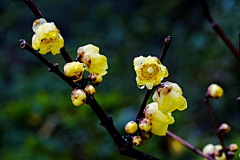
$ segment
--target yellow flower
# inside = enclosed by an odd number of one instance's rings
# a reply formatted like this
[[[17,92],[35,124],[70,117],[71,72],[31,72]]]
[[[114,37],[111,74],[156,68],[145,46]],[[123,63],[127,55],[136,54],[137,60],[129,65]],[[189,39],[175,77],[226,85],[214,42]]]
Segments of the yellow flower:
[[[223,93],[223,89],[219,86],[216,84],[211,84],[208,88],[209,95],[214,99],[217,99],[222,97]]]
[[[214,146],[213,144],[210,144],[206,145],[203,149],[203,154],[207,156],[214,156],[214,159],[217,160],[226,160],[226,158],[225,153],[220,153],[220,151],[222,148],[222,146],[220,145],[216,145]],[[207,160],[205,157],[204,160]]]
[[[79,47],[77,53],[79,57],[80,55],[82,61],[86,67],[86,70],[90,72],[91,73],[97,73],[102,76],[107,74],[106,68],[107,70],[108,68],[107,59],[104,55],[100,55],[99,53],[99,49],[98,47],[91,44],[89,44],[82,47]]]
[[[152,124],[152,128],[151,132],[156,135],[162,136],[166,135],[167,129],[169,124],[173,124],[174,123],[174,119],[171,115],[171,113],[169,113],[166,115],[161,112],[158,108],[158,106],[157,102],[154,102],[148,105],[147,106],[144,111],[145,117],[146,118],[150,120],[151,120]]]
[[[84,70],[83,63],[76,62],[72,62],[70,63],[66,63],[64,66],[64,72],[66,76],[71,78],[75,80],[81,80],[82,78],[82,77]]]
[[[167,114],[172,112],[177,109],[181,111],[186,109],[187,107],[187,103],[186,99],[182,96],[182,91],[180,87],[177,84],[169,82],[166,82],[156,90],[153,96],[153,100],[156,101],[157,101],[159,109],[163,114]]]
[[[142,89],[144,88],[144,85],[146,85],[147,89],[152,89],[154,85],[155,86],[158,85],[163,79],[163,78],[168,76],[168,72],[166,67],[162,65],[158,58],[149,56],[146,58],[142,56],[138,57],[137,56],[134,60],[134,69],[136,73],[137,76],[136,79],[137,84],[141,90]]]
[[[33,29],[35,33],[32,38],[32,45],[33,49],[37,50],[40,49],[39,53],[44,54],[45,54],[48,52],[52,52],[53,55],[60,53],[60,49],[64,46],[64,41],[62,36],[60,35],[59,30],[58,30],[53,22],[49,23],[48,23],[42,18],[37,20],[36,20],[33,25]]]

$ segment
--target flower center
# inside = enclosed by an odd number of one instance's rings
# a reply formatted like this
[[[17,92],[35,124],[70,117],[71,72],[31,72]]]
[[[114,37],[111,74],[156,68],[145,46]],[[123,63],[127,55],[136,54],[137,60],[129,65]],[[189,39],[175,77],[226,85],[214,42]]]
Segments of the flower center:
[[[147,70],[150,74],[154,71],[152,67],[149,67]]]
[[[155,77],[159,71],[159,69],[157,65],[153,64],[144,64],[141,68],[141,72],[143,77],[147,79],[154,78],[155,78]]]

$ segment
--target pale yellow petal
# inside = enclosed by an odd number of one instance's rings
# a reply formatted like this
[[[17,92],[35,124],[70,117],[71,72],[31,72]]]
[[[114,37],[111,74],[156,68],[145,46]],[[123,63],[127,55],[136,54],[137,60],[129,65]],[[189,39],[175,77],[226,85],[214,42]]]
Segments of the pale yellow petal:
[[[151,132],[156,135],[163,136],[165,136],[168,128],[168,124],[156,121],[152,121],[152,128]]]

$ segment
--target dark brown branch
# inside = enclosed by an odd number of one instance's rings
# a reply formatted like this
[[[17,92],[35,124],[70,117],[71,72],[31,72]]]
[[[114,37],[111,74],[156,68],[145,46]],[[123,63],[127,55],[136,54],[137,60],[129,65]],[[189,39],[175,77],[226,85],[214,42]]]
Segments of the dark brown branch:
[[[238,96],[237,100],[239,107],[239,116],[240,114],[240,24],[239,27],[239,34],[238,32],[239,36],[239,47],[238,60],[238,65],[239,79],[239,98]]]
[[[32,11],[34,15],[35,15],[37,19],[44,18],[45,19],[41,12],[39,10],[33,2],[32,0],[24,0],[24,1]]]
[[[160,59],[159,59],[162,64],[163,62],[163,61],[168,50],[171,42],[171,36],[167,36],[164,40],[164,44],[162,52],[160,56]]]
[[[45,19],[41,12],[39,10],[33,2],[32,0],[24,0],[24,1],[32,11],[34,15],[35,15],[37,19],[42,18],[44,18]],[[65,48],[66,47],[62,47],[60,51],[61,51],[61,54],[64,59],[66,63],[72,62],[72,60]]]
[[[46,65],[49,67],[49,71],[52,72],[56,73],[60,78],[61,78],[73,88],[76,88],[77,86],[72,80],[65,76],[63,72],[60,70],[59,70],[57,62],[56,64],[53,64],[46,59],[39,53],[32,48],[24,39],[22,39],[18,42],[20,42],[20,47],[23,49],[25,49],[29,51],[30,52],[40,60]]]
[[[65,48],[65,46],[63,46],[60,50],[61,54],[64,59],[66,63],[69,63],[73,61],[69,55]]]
[[[143,100],[136,116],[135,119],[136,122],[141,118],[143,117],[143,113],[144,109],[146,106],[148,100],[151,94],[153,89],[151,90],[149,90],[147,89]],[[163,61],[168,50],[170,45],[171,40],[171,36],[167,36],[164,40],[164,44],[163,49],[161,53],[160,58],[159,58],[161,63],[163,63]]]
[[[209,160],[214,160],[212,157],[204,155],[201,151],[196,148],[186,141],[179,137],[173,133],[169,131],[168,130],[166,134],[179,142],[194,152],[199,155]]]
[[[140,119],[141,118],[143,117],[143,112],[146,106],[148,100],[152,92],[152,90],[149,90],[147,89],[143,100],[137,114],[135,118],[135,120],[137,123]]]
[[[205,103],[208,109],[209,113],[211,117],[211,120],[215,129],[215,132],[223,149],[226,155],[227,155],[227,153],[224,143],[223,139],[220,132],[218,132],[218,126],[217,124],[212,110],[211,107],[209,100],[209,93],[207,92],[204,99],[204,103]]]
[[[208,8],[206,0],[200,0],[204,14],[204,15],[207,20],[211,25],[212,27],[224,42],[231,51],[235,56],[237,59],[238,55],[238,50],[228,38],[226,35],[218,25],[213,19],[209,11],[209,8]]]
[[[239,77],[238,81],[239,87],[238,85],[239,98],[240,96],[240,26],[239,24],[238,38],[238,48],[239,46],[238,55],[238,69]]]

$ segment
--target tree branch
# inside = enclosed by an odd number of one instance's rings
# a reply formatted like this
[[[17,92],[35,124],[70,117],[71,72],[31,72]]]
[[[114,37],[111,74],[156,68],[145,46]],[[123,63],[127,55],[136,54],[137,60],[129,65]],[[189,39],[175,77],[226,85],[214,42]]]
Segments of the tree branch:
[[[58,65],[57,63],[53,64],[46,59],[39,53],[32,48],[24,39],[22,39],[18,42],[20,43],[20,47],[23,49],[25,49],[32,53],[35,56],[40,60],[46,65],[49,67],[49,71],[52,72],[56,73],[60,78],[61,78],[73,88],[76,88],[77,86],[72,80],[65,76],[63,72],[60,69],[59,71]]]
[[[132,144],[122,136],[120,134],[113,124],[112,118],[110,115],[108,119],[108,117],[99,105],[93,96],[88,95],[86,103],[91,107],[100,120],[100,124],[104,127],[105,127],[117,146],[118,146],[120,153],[127,156],[138,159],[149,160],[161,160],[159,159],[147,154],[132,148]],[[59,64],[53,64],[46,59],[40,54],[36,51],[23,39],[21,40],[20,41],[20,47],[29,51],[46,65],[49,67],[49,71],[53,72],[55,73],[73,88],[75,88],[79,86],[72,81],[72,80],[67,77],[59,70],[58,65]]]
[[[238,50],[228,38],[226,35],[218,25],[213,19],[209,11],[209,8],[208,8],[206,0],[200,0],[204,14],[205,17],[215,31],[220,37],[231,51],[237,59],[238,55]]]
[[[143,112],[146,106],[148,100],[151,94],[153,89],[151,90],[149,90],[147,89],[143,100],[137,114],[135,118],[135,122],[136,122],[141,118],[143,117]],[[161,63],[163,63],[163,61],[168,50],[170,45],[171,40],[171,36],[167,36],[164,40],[164,44],[163,49],[161,53],[160,58],[159,58]]]
[[[33,2],[32,0],[24,0],[24,1],[27,5],[32,11],[34,15],[35,15],[37,19],[44,18],[45,20],[45,18],[36,6]]]
[[[207,92],[204,99],[204,103],[205,103],[208,109],[209,113],[211,117],[211,120],[215,129],[215,132],[223,149],[225,153],[226,157],[227,155],[227,151],[225,147],[223,139],[221,135],[218,131],[218,126],[217,124],[212,110],[211,107],[209,100],[209,93]]]
[[[196,148],[186,141],[179,137],[173,133],[169,131],[168,130],[166,134],[179,142],[194,152],[199,155],[209,160],[214,160],[212,157],[204,155],[201,151]]]

